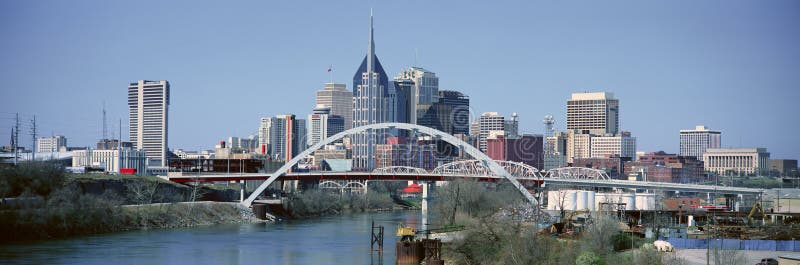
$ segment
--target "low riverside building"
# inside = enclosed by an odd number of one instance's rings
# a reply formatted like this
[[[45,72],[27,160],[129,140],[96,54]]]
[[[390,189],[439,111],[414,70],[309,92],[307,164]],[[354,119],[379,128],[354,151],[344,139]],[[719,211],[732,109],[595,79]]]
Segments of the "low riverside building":
[[[642,180],[677,183],[697,183],[705,179],[705,175],[703,162],[698,160],[693,156],[682,156],[659,151],[640,156],[639,161],[625,162],[625,172],[634,173],[640,173]]]
[[[107,172],[119,172],[119,168],[131,168],[136,169],[137,174],[145,174],[147,171],[147,161],[146,152],[143,150],[137,150],[130,148],[123,148],[120,150],[115,149],[111,150],[102,150],[90,149],[73,151],[72,167],[102,167]]]
[[[770,167],[770,155],[765,148],[709,148],[703,155],[703,160],[705,163],[705,170],[711,172],[723,175],[728,174],[748,174],[765,175],[769,173]]]

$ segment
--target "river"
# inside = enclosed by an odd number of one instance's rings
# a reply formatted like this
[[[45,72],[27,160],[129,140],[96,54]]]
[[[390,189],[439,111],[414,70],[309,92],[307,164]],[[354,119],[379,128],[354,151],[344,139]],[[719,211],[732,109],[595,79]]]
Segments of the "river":
[[[370,226],[372,221],[385,227],[384,238],[384,250],[382,264],[394,264],[395,258],[396,226],[401,222],[418,228],[421,224],[421,211],[392,211],[388,212],[358,213],[304,220],[296,220],[262,224],[236,224],[174,229],[164,229],[104,234],[65,239],[6,245],[0,245],[0,263],[5,264],[381,264],[377,254],[370,256]]]

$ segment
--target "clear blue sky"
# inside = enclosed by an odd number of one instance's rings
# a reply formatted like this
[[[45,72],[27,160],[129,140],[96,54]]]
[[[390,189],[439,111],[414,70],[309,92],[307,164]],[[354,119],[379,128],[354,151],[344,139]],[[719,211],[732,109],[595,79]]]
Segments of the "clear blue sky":
[[[26,120],[36,114],[43,134],[65,134],[71,146],[93,145],[102,133],[101,107],[105,100],[114,133],[119,118],[127,123],[126,84],[141,79],[171,81],[172,103],[170,107],[170,149],[210,148],[225,137],[255,134],[259,118],[288,112],[305,116],[313,109],[315,92],[328,81],[327,66],[333,64],[335,81],[346,83],[351,90],[352,77],[366,50],[369,9],[374,7],[376,51],[388,73],[393,76],[402,68],[414,65],[414,49],[419,51],[419,65],[438,73],[441,88],[463,91],[471,97],[474,112],[496,111],[508,115],[519,112],[522,131],[542,133],[542,116],[550,114],[556,117],[558,129],[565,129],[565,102],[573,91],[611,91],[621,100],[621,129],[633,132],[640,151],[678,151],[678,131],[702,124],[723,131],[723,146],[767,147],[773,158],[800,158],[798,107],[800,92],[800,1],[588,1],[579,3],[563,1],[484,2],[469,5],[462,1],[214,1],[32,1],[0,0],[0,144],[8,144],[13,113],[20,112]]]

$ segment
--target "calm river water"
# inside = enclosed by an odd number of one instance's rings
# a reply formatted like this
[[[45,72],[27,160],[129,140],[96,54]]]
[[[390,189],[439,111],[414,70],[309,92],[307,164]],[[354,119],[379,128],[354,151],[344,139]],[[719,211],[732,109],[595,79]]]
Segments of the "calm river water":
[[[224,225],[201,227],[128,232],[98,235],[58,240],[0,246],[0,263],[5,264],[381,264],[377,255],[370,256],[370,222],[385,226],[383,264],[394,264],[394,245],[397,239],[395,235],[397,225],[401,222],[418,228],[421,223],[421,211],[394,211],[387,212],[349,214],[315,219],[262,224]]]

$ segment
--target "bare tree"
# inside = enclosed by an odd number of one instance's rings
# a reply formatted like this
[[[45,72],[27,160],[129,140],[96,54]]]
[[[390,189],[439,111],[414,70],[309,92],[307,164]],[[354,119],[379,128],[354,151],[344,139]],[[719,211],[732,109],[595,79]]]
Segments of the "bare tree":
[[[155,199],[159,183],[155,181],[137,180],[133,180],[127,187],[126,191],[128,199],[134,203],[139,205],[144,204],[148,204],[153,203],[154,199]]]
[[[712,248],[712,253],[714,261],[714,264],[744,265],[748,262],[743,252],[739,250],[728,250],[716,248]]]
[[[562,222],[566,221],[567,220],[563,220],[565,216],[566,212],[566,206],[568,191],[562,190],[558,190],[556,194],[556,198],[552,198],[556,200],[556,206],[560,213],[559,219],[560,218]]]

